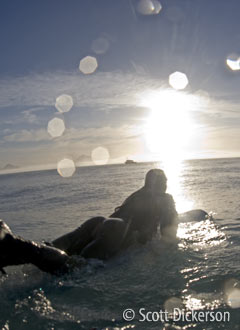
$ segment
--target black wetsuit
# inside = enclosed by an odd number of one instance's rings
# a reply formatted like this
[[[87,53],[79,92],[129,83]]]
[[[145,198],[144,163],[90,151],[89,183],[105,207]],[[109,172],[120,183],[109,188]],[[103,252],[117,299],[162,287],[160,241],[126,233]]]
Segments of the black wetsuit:
[[[176,226],[177,213],[175,208],[175,204],[173,199],[171,195],[166,193],[152,194],[145,186],[139,190],[135,192],[127,198],[121,206],[115,209],[115,212],[110,216],[120,218],[130,224],[127,239],[130,239],[131,234],[136,231],[137,235],[137,239],[139,243],[144,243],[152,239],[153,235],[155,235],[157,231],[158,226],[160,225],[161,234],[165,235],[170,227]],[[130,243],[126,242],[127,246]]]
[[[128,247],[136,241],[140,243],[145,243],[150,240],[156,232],[159,224],[162,235],[167,236],[170,232],[175,231],[177,214],[172,196],[165,193],[152,194],[145,186],[128,197],[122,205],[116,209],[109,219],[102,217],[98,217],[92,218],[86,221],[78,228],[72,232],[64,235],[52,242],[52,247],[26,240],[13,234],[5,223],[0,220],[0,269],[9,265],[15,265],[27,263],[32,263],[44,271],[52,273],[67,271],[70,266],[75,266],[75,261],[70,256],[75,254],[80,255],[85,258],[92,258],[107,259]]]

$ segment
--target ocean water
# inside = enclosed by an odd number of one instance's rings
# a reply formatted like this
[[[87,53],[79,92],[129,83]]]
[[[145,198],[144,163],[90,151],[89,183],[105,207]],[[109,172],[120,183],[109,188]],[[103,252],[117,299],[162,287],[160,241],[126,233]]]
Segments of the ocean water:
[[[177,244],[169,245],[161,241],[160,237],[142,247],[135,247],[107,262],[92,260],[89,264],[66,275],[54,276],[44,273],[30,265],[6,268],[8,276],[0,276],[0,324],[2,329],[171,329],[240,329],[240,256],[240,212],[239,207],[240,159],[200,160],[187,161],[171,164],[152,164],[118,165],[78,168],[72,178],[62,178],[54,171],[45,171],[0,175],[0,217],[8,223],[14,233],[37,241],[53,239],[75,228],[91,216],[100,215],[108,216],[130,193],[142,186],[145,173],[151,168],[160,166],[165,169],[168,177],[169,191],[174,197],[179,212],[200,208],[213,213],[215,219],[179,224]],[[131,321],[124,320],[122,312],[127,309],[133,309],[136,317]],[[174,307],[182,311],[180,320],[171,312]],[[199,319],[200,312],[203,312],[203,317]],[[141,321],[144,317],[150,320]],[[212,311],[212,317],[207,317]]]

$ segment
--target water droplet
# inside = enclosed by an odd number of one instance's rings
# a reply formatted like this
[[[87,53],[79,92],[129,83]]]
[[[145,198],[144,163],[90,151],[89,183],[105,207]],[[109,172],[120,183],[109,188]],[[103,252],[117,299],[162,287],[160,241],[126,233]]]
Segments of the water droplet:
[[[141,0],[138,2],[137,9],[137,10],[140,14],[145,15],[154,15],[159,14],[160,10],[161,12],[162,7],[159,1],[157,0]]]
[[[62,112],[66,112],[70,111],[73,105],[73,100],[71,96],[66,94],[62,94],[56,98],[56,101],[55,106],[58,111],[62,113]]]
[[[80,71],[85,74],[92,74],[96,70],[98,66],[97,59],[94,57],[90,56],[86,56],[80,61],[79,68]]]
[[[240,308],[240,283],[238,280],[234,279],[230,279],[225,283],[224,287],[225,295],[225,300],[228,305],[232,308]]]
[[[158,0],[152,0],[152,2],[154,6],[154,10],[153,14],[159,14],[160,10],[161,12],[162,6]]]
[[[240,289],[236,289],[238,288],[234,289],[228,294],[227,301],[227,303],[230,307],[235,308],[240,308]]]
[[[231,54],[227,57],[226,62],[226,63],[231,70],[234,71],[240,70],[240,58],[239,54]]]
[[[55,117],[56,118],[54,118],[48,122],[48,130],[47,128],[49,135],[50,135],[55,138],[61,136],[65,130],[65,125],[63,120]]]
[[[99,37],[99,38],[93,41],[92,44],[92,50],[97,54],[102,54],[106,53],[109,47],[109,42],[106,38],[102,37]]]
[[[107,149],[103,147],[98,147],[93,150],[91,155],[93,163],[96,165],[104,165],[108,163],[110,157],[109,153]]]
[[[57,170],[59,174],[63,177],[71,177],[74,173],[76,169],[75,165],[73,161],[73,160],[65,158],[58,162],[57,166]]]
[[[185,89],[189,82],[187,77],[184,73],[176,71],[176,72],[173,73],[169,75],[169,83],[174,89],[179,90]]]
[[[154,10],[154,6],[151,0],[140,0],[138,3],[137,8],[138,12],[143,15],[150,15],[152,14]]]

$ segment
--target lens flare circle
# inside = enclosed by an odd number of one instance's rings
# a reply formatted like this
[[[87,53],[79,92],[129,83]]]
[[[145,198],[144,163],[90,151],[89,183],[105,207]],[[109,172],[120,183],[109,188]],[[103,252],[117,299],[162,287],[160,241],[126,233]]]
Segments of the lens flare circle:
[[[62,113],[65,112],[69,112],[71,109],[73,105],[73,100],[71,96],[66,94],[62,94],[56,98],[55,106],[58,111]]]
[[[65,130],[65,124],[63,120],[59,118],[56,117],[54,118],[48,122],[48,128],[47,128],[49,135],[53,137],[54,138],[62,136]]]
[[[92,43],[92,47],[91,47],[93,51],[97,54],[105,54],[109,48],[109,42],[106,38],[102,37],[98,37],[100,38],[94,40]]]
[[[231,54],[227,57],[226,62],[227,66],[233,71],[237,71],[240,70],[240,58],[239,54],[234,54],[236,53],[232,54]]]
[[[232,279],[227,280],[224,286],[225,296],[225,301],[227,305],[234,309],[236,308],[240,308],[240,282],[236,279],[232,278]]]
[[[71,159],[65,158],[58,162],[57,167],[57,172],[58,172],[60,176],[65,177],[70,177],[74,174],[76,169],[74,161]]]
[[[234,289],[228,294],[227,303],[231,308],[240,308],[240,289]]]
[[[104,165],[108,163],[110,156],[108,150],[104,147],[97,147],[92,151],[91,156],[92,160],[95,165]]]
[[[154,10],[153,14],[157,14],[155,15],[159,14],[162,8],[162,6],[158,0],[152,0],[153,6],[154,6]]]
[[[87,56],[82,59],[81,60],[79,66],[79,70],[84,74],[90,74],[94,73],[98,66],[98,63],[96,58],[92,56]]]
[[[137,10],[140,14],[145,15],[158,15],[162,8],[162,6],[158,0],[140,0],[137,5]]]
[[[187,76],[184,73],[176,71],[176,72],[173,73],[169,75],[169,85],[175,89],[176,90],[182,90],[186,88],[189,83]]]

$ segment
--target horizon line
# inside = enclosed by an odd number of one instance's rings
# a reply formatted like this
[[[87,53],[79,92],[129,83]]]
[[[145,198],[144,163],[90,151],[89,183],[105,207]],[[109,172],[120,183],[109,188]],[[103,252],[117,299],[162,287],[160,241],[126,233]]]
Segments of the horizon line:
[[[29,167],[18,167],[13,169],[9,169],[3,170],[5,169],[0,169],[0,175],[14,174],[23,173],[33,172],[48,171],[56,170],[57,172],[57,168],[56,165],[50,164],[49,165],[45,165],[45,168],[40,168],[42,167],[36,168],[32,168],[35,166]],[[139,161],[135,161],[135,163],[130,165],[126,165],[125,162],[119,162],[103,164],[98,164],[100,165],[94,164],[89,164],[75,165],[76,169],[78,168],[85,167],[91,167],[108,166],[117,165],[136,166],[140,164],[144,164],[157,163],[157,162],[161,163],[165,161],[166,160],[160,160],[154,159],[156,160]],[[210,157],[202,158],[204,157],[196,158],[189,158],[181,159],[181,161],[195,161],[199,160],[201,161],[206,160],[235,159],[240,158],[240,156],[223,156],[221,157]]]

